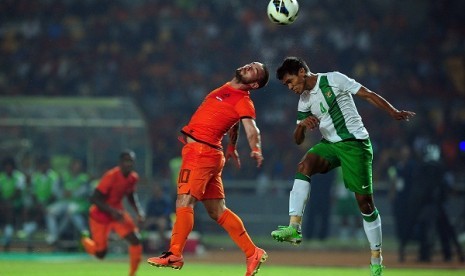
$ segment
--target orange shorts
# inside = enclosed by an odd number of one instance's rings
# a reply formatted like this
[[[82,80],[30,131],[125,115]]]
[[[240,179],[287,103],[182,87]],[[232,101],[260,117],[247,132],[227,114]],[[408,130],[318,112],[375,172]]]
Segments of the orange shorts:
[[[211,147],[205,144],[197,142],[185,144],[182,150],[182,162],[178,178],[177,189],[177,194],[190,194],[198,200],[213,199],[221,199],[225,198],[224,190],[221,176],[225,161],[224,155],[222,151]]]
[[[89,223],[91,234],[91,239],[95,242],[96,246],[96,251],[98,252],[106,250],[108,243],[108,237],[112,230],[114,231],[122,238],[133,232],[139,231],[128,212],[124,212],[124,221],[122,222],[113,220],[109,222],[105,222],[99,221],[89,215]]]

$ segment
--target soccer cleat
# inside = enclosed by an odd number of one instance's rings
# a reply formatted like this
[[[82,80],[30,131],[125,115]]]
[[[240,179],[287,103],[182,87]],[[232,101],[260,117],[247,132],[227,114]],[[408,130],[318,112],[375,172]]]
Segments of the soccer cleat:
[[[79,250],[86,251],[85,248],[85,244],[90,242],[91,241],[90,236],[90,234],[88,230],[82,230],[80,233],[80,237]]]
[[[161,256],[149,258],[147,261],[150,265],[158,267],[170,267],[179,271],[183,266],[184,263],[182,255],[181,257],[176,256],[171,252],[163,252]]]
[[[260,268],[260,265],[264,262],[265,262],[268,257],[267,253],[262,249],[257,247],[256,246],[254,254],[246,259],[247,270],[245,276],[252,276],[257,274]]]
[[[384,266],[380,264],[370,264],[370,268],[371,274],[369,275],[374,276],[381,276],[383,275],[383,271],[385,267],[386,266]]]
[[[297,245],[301,243],[302,241],[302,235],[300,231],[291,226],[278,226],[278,229],[271,232],[271,236],[276,240],[280,242],[289,242],[292,244]]]

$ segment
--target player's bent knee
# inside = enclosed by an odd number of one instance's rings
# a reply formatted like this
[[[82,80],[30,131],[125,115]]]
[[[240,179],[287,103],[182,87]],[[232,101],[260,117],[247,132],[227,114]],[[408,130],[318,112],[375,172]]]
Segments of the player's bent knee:
[[[308,176],[311,176],[317,173],[321,173],[325,171],[327,171],[327,167],[328,165],[326,161],[325,163],[325,160],[318,156],[313,154],[307,154],[304,159],[300,162],[299,163],[297,167],[298,172]]]
[[[214,211],[207,211],[208,214],[211,219],[215,221],[219,221],[217,220],[222,216],[218,213],[220,212],[216,210]],[[222,211],[221,214],[223,213]]]
[[[302,162],[298,164],[297,171],[298,172],[309,177],[317,173],[314,168],[314,165],[307,162]]]
[[[129,243],[129,244],[133,245],[137,245],[141,244],[141,238],[139,233],[137,232],[133,232],[124,237]]]

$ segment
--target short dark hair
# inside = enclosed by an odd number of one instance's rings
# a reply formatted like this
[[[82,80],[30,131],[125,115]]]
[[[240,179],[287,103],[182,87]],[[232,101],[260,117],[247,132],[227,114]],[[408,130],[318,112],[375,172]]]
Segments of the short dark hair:
[[[286,57],[283,62],[281,66],[277,69],[276,74],[276,76],[278,80],[282,80],[285,74],[296,75],[298,75],[299,69],[303,68],[307,74],[310,70],[308,66],[304,60],[300,58],[296,57]]]
[[[135,159],[136,156],[134,151],[130,150],[131,149],[127,149],[125,150],[124,150],[120,153],[119,158],[120,160],[124,160],[125,158],[129,156],[130,157],[134,159]]]
[[[262,78],[258,81],[259,87],[257,88],[262,88],[262,87],[266,86],[269,80],[269,71],[266,65],[264,64],[262,64],[262,67],[264,71],[264,74],[263,78]]]

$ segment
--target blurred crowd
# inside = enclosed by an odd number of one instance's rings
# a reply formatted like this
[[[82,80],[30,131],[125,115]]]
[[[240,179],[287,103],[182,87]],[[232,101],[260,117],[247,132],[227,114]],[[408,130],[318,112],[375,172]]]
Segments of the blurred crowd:
[[[33,235],[39,230],[47,230],[40,233],[47,233],[43,238],[49,245],[55,245],[60,238],[64,238],[63,233],[74,235],[87,230],[87,210],[90,204],[88,199],[91,192],[91,178],[87,173],[83,161],[77,158],[68,160],[66,170],[58,171],[52,168],[52,162],[48,156],[39,156],[34,160],[29,157],[24,158],[19,165],[12,157],[7,157],[2,160],[0,175],[0,211],[2,215],[0,219],[1,231],[1,245],[4,251],[9,251],[12,242],[16,237],[25,240],[28,251],[34,250]]]
[[[16,250],[22,243],[29,253],[46,243],[54,250],[76,250],[80,248],[79,241],[82,235],[88,235],[88,214],[91,194],[99,182],[100,177],[95,177],[88,173],[85,161],[79,158],[64,158],[59,160],[43,155],[35,158],[31,156],[26,156],[18,163],[11,157],[6,157],[1,161],[0,174],[0,242],[1,249],[6,252]],[[144,236],[146,251],[157,250],[166,245],[169,240],[166,232],[171,228],[171,217],[174,207],[174,201],[169,190],[160,181],[156,180],[151,183],[150,189],[143,192],[143,208],[147,217],[145,222],[139,225],[141,232]],[[57,162],[67,165],[60,169],[53,164]]]
[[[40,0],[32,2],[24,0],[5,0],[0,3],[0,95],[5,96],[129,96],[138,103],[148,121],[154,156],[154,175],[162,175],[168,172],[168,161],[179,154],[176,138],[182,126],[207,92],[232,78],[235,68],[252,60],[264,61],[274,73],[276,65],[287,55],[301,56],[308,60],[312,72],[340,71],[352,77],[385,97],[398,107],[416,111],[418,115],[412,123],[400,124],[370,107],[361,105],[360,110],[374,142],[377,167],[375,177],[382,179],[391,159],[396,157],[399,148],[406,144],[413,147],[418,139],[432,139],[440,145],[449,168],[458,171],[464,164],[464,154],[459,147],[460,141],[465,139],[465,80],[463,19],[460,14],[464,4],[459,1],[428,1],[405,3],[401,1],[361,1],[354,3],[338,0],[322,1],[306,1],[302,3],[298,20],[292,26],[279,26],[270,23],[265,13],[266,3],[237,1],[144,1]],[[254,94],[260,128],[262,132],[266,163],[263,172],[273,179],[287,179],[293,175],[294,164],[303,149],[294,146],[291,137],[295,119],[297,98],[284,89],[273,79],[265,90]],[[251,166],[243,166],[241,173],[226,170],[225,177],[232,175],[236,178],[251,179],[259,173]]]
[[[292,139],[298,99],[281,86],[274,78],[273,71],[286,55],[300,56],[307,60],[312,72],[341,71],[385,97],[398,108],[415,111],[417,115],[411,122],[401,123],[393,121],[389,116],[362,102],[356,102],[371,136],[375,153],[374,182],[390,182],[389,169],[397,164],[405,147],[415,154],[426,144],[438,144],[453,189],[464,192],[465,187],[465,36],[463,11],[465,2],[449,0],[437,1],[364,0],[355,2],[338,0],[316,1],[301,1],[299,18],[291,26],[280,26],[270,23],[265,13],[267,3],[263,1],[185,0],[162,1],[158,0],[2,0],[0,7],[0,96],[121,96],[133,98],[147,119],[154,159],[153,168],[154,177],[170,177],[170,162],[180,154],[180,145],[176,138],[180,129],[207,93],[232,78],[235,68],[255,60],[267,63],[273,77],[266,88],[253,94],[264,147],[265,165],[260,171],[247,164],[248,149],[244,139],[239,138],[244,165],[240,172],[230,166],[225,169],[224,178],[285,180],[292,179],[296,162],[318,135],[298,148]]]

